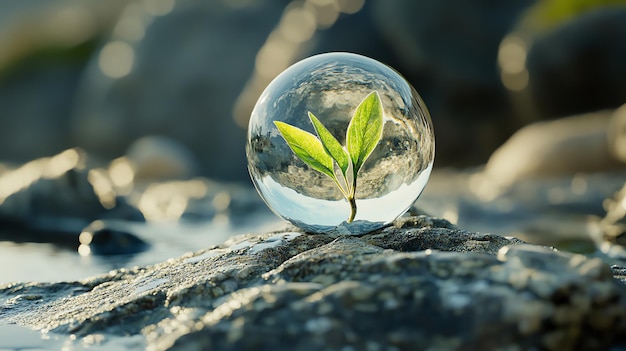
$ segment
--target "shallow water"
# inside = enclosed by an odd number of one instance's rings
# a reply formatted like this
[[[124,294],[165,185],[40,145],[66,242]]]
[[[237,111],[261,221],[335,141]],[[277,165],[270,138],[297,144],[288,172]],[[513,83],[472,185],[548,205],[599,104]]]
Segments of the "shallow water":
[[[121,337],[109,337],[98,334],[94,334],[84,338],[77,338],[73,336],[61,335],[36,331],[23,327],[15,325],[4,325],[0,324],[0,351],[38,351],[49,350],[78,351],[82,350],[99,351],[117,351],[140,350],[145,348],[145,339],[141,335],[119,338]]]
[[[279,219],[269,214],[258,215],[253,219],[247,220],[245,224],[234,225],[226,221],[188,222],[160,222],[130,224],[133,233],[149,242],[151,246],[145,251],[137,254],[101,256],[93,255],[81,256],[76,250],[47,243],[19,243],[0,241],[0,285],[7,283],[32,281],[45,282],[81,280],[94,275],[101,274],[120,268],[154,264],[168,259],[178,257],[187,252],[194,251],[222,243],[231,236],[251,232],[264,232],[283,225]]]
[[[61,349],[63,345],[62,341],[33,330],[15,325],[0,325],[0,351],[27,350],[42,350]]]

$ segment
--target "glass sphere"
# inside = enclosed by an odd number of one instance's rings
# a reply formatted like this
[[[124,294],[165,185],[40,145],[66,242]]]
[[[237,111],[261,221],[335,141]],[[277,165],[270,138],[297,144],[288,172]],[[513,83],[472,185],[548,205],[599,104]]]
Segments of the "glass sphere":
[[[328,53],[309,57],[289,67],[272,81],[262,93],[253,109],[249,123],[246,150],[250,175],[257,190],[272,211],[282,218],[307,231],[316,232],[336,231],[348,234],[363,234],[388,224],[408,210],[417,199],[426,185],[433,166],[435,146],[432,123],[425,104],[413,87],[395,70],[371,58],[351,53]],[[354,123],[353,132],[348,131],[351,120],[364,111],[375,111],[367,108],[355,114],[362,102],[368,106],[382,106],[381,122],[362,120]],[[330,143],[313,124],[311,113],[338,142],[339,152],[348,155],[349,167],[344,173],[345,165],[343,157],[333,158]],[[353,141],[351,146],[347,145],[360,131],[370,141],[377,142],[361,166],[354,154],[358,152],[361,144]],[[381,134],[366,134],[380,125]],[[297,127],[288,130],[278,129],[279,125]],[[316,164],[311,158],[320,158],[323,167]],[[295,130],[290,145],[288,132]],[[355,163],[359,169],[354,183]],[[324,150],[333,161],[330,166]]]

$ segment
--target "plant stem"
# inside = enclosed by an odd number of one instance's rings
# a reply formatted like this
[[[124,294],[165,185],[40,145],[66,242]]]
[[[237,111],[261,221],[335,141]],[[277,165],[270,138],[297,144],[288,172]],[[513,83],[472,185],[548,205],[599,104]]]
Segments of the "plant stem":
[[[348,198],[348,201],[350,205],[351,209],[351,213],[347,221],[347,223],[351,223],[354,219],[356,215],[357,210],[356,203],[356,199],[353,197],[355,196],[352,196]]]
[[[354,219],[356,215],[357,211],[356,200],[356,192],[357,178],[355,173],[352,181],[352,185],[349,191],[350,192],[350,196],[346,197],[350,205],[351,211],[351,213],[347,221],[347,223],[351,223]]]

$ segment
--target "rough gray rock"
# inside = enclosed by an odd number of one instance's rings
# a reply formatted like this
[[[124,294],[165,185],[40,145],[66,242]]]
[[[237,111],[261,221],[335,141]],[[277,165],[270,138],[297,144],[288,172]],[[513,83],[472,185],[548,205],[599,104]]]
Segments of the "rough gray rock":
[[[421,216],[403,218],[394,225],[360,237],[313,235],[291,230],[262,234],[250,234],[234,238],[221,245],[152,266],[121,270],[79,282],[48,284],[22,283],[0,286],[0,325],[9,323],[75,336],[78,341],[99,335],[101,343],[130,336],[140,337],[147,350],[333,350],[497,349],[598,350],[625,343],[626,326],[626,288],[600,260],[525,244],[519,240],[458,230],[445,221]],[[624,276],[619,267],[613,267],[614,274]]]

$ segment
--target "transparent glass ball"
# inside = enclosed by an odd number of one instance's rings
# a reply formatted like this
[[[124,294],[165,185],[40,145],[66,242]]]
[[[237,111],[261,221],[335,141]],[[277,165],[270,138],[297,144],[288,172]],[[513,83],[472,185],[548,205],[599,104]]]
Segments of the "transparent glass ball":
[[[316,232],[336,231],[348,234],[361,234],[385,226],[407,211],[417,199],[426,185],[433,166],[435,145],[432,123],[425,104],[413,87],[395,70],[371,58],[351,53],[328,53],[309,57],[289,67],[272,81],[259,97],[250,117],[246,150],[250,175],[257,190],[272,211],[282,218],[307,231]],[[382,107],[382,136],[377,144],[358,172],[355,190],[356,213],[351,221],[351,205],[332,178],[310,166],[297,156],[275,125],[275,121],[283,122],[318,136],[308,115],[312,112],[345,149],[347,128],[358,105],[373,91],[377,91]],[[335,163],[335,174],[342,174]]]

